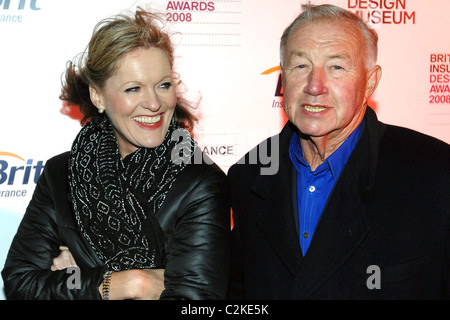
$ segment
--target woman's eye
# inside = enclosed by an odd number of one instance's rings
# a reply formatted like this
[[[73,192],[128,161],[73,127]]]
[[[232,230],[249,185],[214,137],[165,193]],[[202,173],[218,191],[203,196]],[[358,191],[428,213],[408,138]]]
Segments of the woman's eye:
[[[172,83],[170,82],[165,82],[161,84],[160,83],[160,88],[167,89],[169,89],[172,85]]]
[[[135,87],[128,88],[124,91],[127,93],[134,93],[139,91],[140,87],[137,86]]]

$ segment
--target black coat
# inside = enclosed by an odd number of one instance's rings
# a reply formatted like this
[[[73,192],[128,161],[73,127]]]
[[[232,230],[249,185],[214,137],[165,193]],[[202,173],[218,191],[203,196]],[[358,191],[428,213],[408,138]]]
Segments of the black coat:
[[[4,281],[6,298],[11,299],[101,299],[98,288],[102,281],[105,267],[88,243],[79,232],[71,204],[68,200],[68,152],[48,160],[10,249],[2,274]],[[225,174],[214,164],[188,164],[172,186],[163,205],[156,214],[158,220],[165,234],[165,244],[168,257],[165,272],[165,289],[160,299],[222,299],[226,297],[229,274],[229,261],[230,255],[229,240],[230,226],[228,181]],[[81,272],[81,289],[69,289],[66,282],[72,274],[65,271],[50,271],[53,258],[59,255],[61,245],[68,246]]]
[[[289,122],[279,135],[279,169],[276,175],[260,175],[261,164],[245,165],[237,164],[230,168],[229,173],[232,189],[232,205],[234,222],[233,237],[233,256],[231,297],[253,299],[449,299],[450,292],[450,146],[441,141],[407,129],[383,124],[378,121],[374,112],[369,107],[366,113],[366,125],[328,200],[306,255],[302,256],[299,242],[297,209],[296,172],[289,158],[288,150],[294,127]],[[241,162],[249,163],[248,155]]]

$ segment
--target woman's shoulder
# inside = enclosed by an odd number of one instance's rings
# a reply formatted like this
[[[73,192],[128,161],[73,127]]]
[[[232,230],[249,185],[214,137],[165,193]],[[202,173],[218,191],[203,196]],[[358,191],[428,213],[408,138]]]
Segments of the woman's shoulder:
[[[68,170],[68,163],[70,155],[70,151],[67,151],[54,156],[48,159],[45,164],[44,169],[40,177],[41,183],[45,183],[51,186],[57,185],[58,186],[67,178]]]
[[[50,168],[55,169],[58,167],[62,167],[67,168],[67,166],[69,159],[70,155],[70,151],[65,151],[67,152],[64,152],[54,156],[47,160],[46,164],[44,165],[47,167],[52,167]]]
[[[214,195],[227,195],[229,191],[228,179],[224,171],[210,158],[205,154],[202,153],[199,148],[196,148],[195,153],[186,165],[177,178],[171,189],[171,192],[179,195],[183,194],[184,200],[208,197]]]
[[[185,179],[193,183],[202,181],[206,181],[223,183],[227,183],[227,177],[225,173],[209,156],[205,154],[198,148],[196,148],[195,152],[190,161],[186,166],[183,171],[183,173],[180,178]]]
[[[176,221],[184,221],[192,219],[196,221],[216,221],[213,223],[227,228],[229,204],[229,186],[227,176],[217,164],[205,157],[201,160],[199,159],[190,161],[179,174],[168,192],[164,203],[157,215],[159,221],[165,231],[172,229],[172,224]]]

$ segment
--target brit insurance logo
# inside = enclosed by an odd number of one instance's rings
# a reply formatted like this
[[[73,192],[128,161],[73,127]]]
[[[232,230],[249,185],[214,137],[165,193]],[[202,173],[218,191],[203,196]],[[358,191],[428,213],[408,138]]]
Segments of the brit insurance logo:
[[[270,68],[261,73],[263,75],[274,75],[276,78],[277,83],[272,104],[272,108],[283,108],[283,90],[281,76],[281,68],[280,66],[277,66]]]
[[[16,154],[10,152],[0,151],[0,198],[7,198],[26,197],[29,188],[34,188],[44,168],[44,161],[40,160],[37,161],[33,159],[26,159]]]
[[[25,18],[25,14],[29,12],[35,12],[41,10],[41,8],[38,3],[39,0],[0,0],[0,23],[22,23]]]

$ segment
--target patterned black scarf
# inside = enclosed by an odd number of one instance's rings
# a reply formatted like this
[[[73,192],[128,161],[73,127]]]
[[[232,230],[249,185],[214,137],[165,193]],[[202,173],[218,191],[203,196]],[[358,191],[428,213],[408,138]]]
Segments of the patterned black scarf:
[[[165,199],[167,192],[186,165],[185,161],[172,161],[172,151],[176,147],[179,151],[189,147],[193,156],[194,141],[187,130],[176,127],[172,121],[163,143],[154,149],[140,148],[122,160],[117,142],[110,122],[106,116],[98,123],[91,121],[84,126],[73,143],[69,165],[69,178],[70,194],[77,222],[81,232],[91,245],[101,260],[112,270],[118,271],[139,268],[165,268],[164,234],[155,216]],[[172,134],[175,130],[181,130],[183,138],[181,141],[172,141]],[[176,137],[180,137],[179,131]]]

